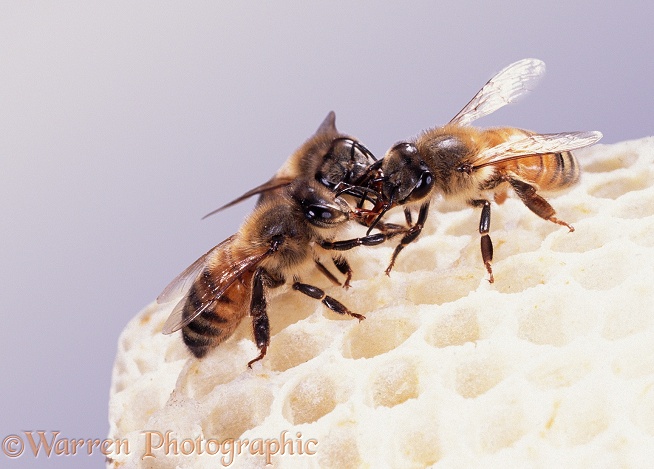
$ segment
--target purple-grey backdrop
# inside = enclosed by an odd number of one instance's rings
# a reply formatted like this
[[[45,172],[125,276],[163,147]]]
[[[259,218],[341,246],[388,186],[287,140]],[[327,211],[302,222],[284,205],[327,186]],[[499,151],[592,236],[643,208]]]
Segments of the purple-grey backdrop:
[[[65,437],[104,438],[107,432],[107,404],[111,371],[118,335],[128,321],[192,260],[235,231],[252,204],[245,204],[202,222],[199,217],[269,177],[301,142],[312,133],[330,109],[336,111],[338,128],[357,136],[380,156],[393,142],[451,118],[495,71],[524,56],[542,58],[549,68],[546,77],[529,97],[480,121],[479,125],[515,125],[543,132],[596,129],[603,131],[607,143],[653,135],[654,86],[652,9],[643,2],[541,1],[501,1],[473,6],[461,1],[408,1],[385,5],[374,2],[209,2],[25,2],[17,0],[0,4],[0,301],[3,325],[0,329],[0,438],[26,430],[60,430]],[[101,467],[101,455],[35,459],[27,453],[13,461],[0,454],[0,467]]]

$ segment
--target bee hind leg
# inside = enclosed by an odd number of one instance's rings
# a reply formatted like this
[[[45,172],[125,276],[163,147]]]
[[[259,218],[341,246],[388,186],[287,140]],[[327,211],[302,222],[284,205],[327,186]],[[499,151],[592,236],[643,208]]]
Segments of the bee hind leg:
[[[567,227],[571,233],[575,228],[566,222],[555,217],[554,214],[556,213],[553,207],[542,197],[536,193],[536,189],[532,185],[516,179],[510,179],[509,182],[516,193],[527,207],[534,213],[542,218],[563,226]]]

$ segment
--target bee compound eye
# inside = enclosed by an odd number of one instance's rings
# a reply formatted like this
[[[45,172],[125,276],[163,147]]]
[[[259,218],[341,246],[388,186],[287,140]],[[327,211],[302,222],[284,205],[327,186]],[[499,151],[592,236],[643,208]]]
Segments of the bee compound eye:
[[[422,189],[426,188],[430,188],[433,184],[433,176],[430,171],[426,171],[422,173],[418,187]]]
[[[343,211],[335,207],[316,204],[311,204],[306,207],[304,213],[306,219],[312,224],[319,227],[328,227],[337,225],[347,220],[347,214]]]
[[[415,200],[420,199],[428,195],[431,190],[434,183],[434,179],[432,173],[429,171],[423,171],[420,176],[411,194],[411,199]]]
[[[306,210],[305,215],[309,220],[323,221],[327,221],[335,217],[331,208],[316,204],[313,204],[308,206]]]
[[[321,171],[318,171],[315,176],[317,181],[321,184],[330,189],[334,189],[335,185],[332,180],[329,179],[328,176]]]

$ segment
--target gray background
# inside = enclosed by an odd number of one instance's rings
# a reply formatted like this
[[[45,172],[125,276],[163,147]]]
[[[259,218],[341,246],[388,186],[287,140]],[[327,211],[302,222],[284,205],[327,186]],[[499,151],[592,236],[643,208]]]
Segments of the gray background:
[[[523,57],[541,57],[549,67],[546,77],[529,97],[480,121],[479,125],[513,125],[544,132],[597,129],[604,132],[606,143],[652,135],[653,76],[651,11],[637,7],[644,2],[505,1],[472,6],[459,1],[431,2],[407,1],[388,6],[372,2],[164,2],[10,2],[0,4],[0,370],[0,437],[25,430],[60,430],[65,437],[104,438],[107,432],[107,404],[111,369],[119,332],[183,267],[236,230],[252,204],[245,204],[202,222],[199,217],[269,177],[333,108],[339,129],[357,136],[379,156],[393,143],[452,117],[494,72]],[[1,467],[101,467],[102,456],[34,460],[28,453],[13,461],[0,454]]]

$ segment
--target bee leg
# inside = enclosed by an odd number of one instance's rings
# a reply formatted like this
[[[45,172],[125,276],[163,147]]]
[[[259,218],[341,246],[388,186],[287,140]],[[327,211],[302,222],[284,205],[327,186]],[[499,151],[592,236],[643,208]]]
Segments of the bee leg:
[[[536,193],[536,189],[531,185],[516,179],[509,179],[509,182],[524,204],[533,212],[542,218],[563,226],[566,226],[571,233],[575,228],[564,221],[554,217],[555,211],[554,209],[546,200]]]
[[[408,227],[403,227],[403,226],[391,223],[386,223],[380,222],[375,226],[380,232],[385,233],[391,237],[397,234],[402,233],[406,233]]]
[[[406,230],[404,235],[400,242],[396,247],[391,258],[390,263],[385,272],[389,276],[398,255],[404,247],[412,242],[420,235],[427,217],[429,208],[429,202],[425,202],[420,208],[417,222]],[[405,216],[409,224],[411,220],[411,216],[409,211],[405,209]]]
[[[358,319],[360,321],[366,318],[365,316],[349,311],[349,309],[333,298],[325,294],[325,292],[319,288],[311,285],[298,282],[293,283],[293,289],[302,293],[312,298],[322,300],[323,304],[333,311],[344,316],[346,314]]]
[[[284,283],[284,279],[276,279],[271,276],[262,268],[258,268],[253,277],[253,282],[250,309],[250,315],[252,316],[253,330],[256,345],[260,352],[259,356],[248,362],[248,367],[251,368],[252,364],[264,358],[266,354],[270,341],[270,330],[269,321],[266,310],[266,302],[264,286],[274,288],[279,286]]]
[[[377,233],[363,237],[339,241],[331,241],[323,240],[319,242],[320,246],[324,249],[342,251],[349,250],[359,246],[377,246],[396,234]]]
[[[491,264],[493,256],[493,245],[489,234],[491,217],[491,206],[489,200],[475,200],[470,202],[474,206],[481,206],[482,210],[480,220],[479,228],[481,247],[482,258],[489,276],[489,282],[493,284],[494,280]]]
[[[346,279],[342,286],[347,290],[350,286],[350,282],[352,277],[353,272],[349,264],[346,259],[340,256],[333,256],[332,260],[334,264],[340,272],[346,276]]]
[[[317,259],[313,259],[319,271],[329,279],[333,284],[338,285],[340,286],[341,284],[339,280]]]
[[[411,227],[412,225],[412,216],[411,211],[407,208],[405,208],[404,211],[405,219],[408,227]]]

